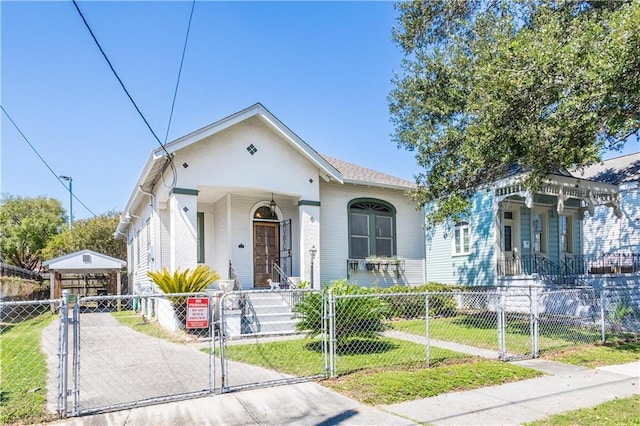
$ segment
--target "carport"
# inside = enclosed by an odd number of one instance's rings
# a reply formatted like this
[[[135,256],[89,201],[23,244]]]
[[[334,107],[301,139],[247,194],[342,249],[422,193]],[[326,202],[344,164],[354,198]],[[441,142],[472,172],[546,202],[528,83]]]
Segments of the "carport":
[[[50,298],[55,299],[60,298],[62,293],[62,274],[109,274],[109,279],[107,293],[112,294],[121,295],[122,290],[121,275],[121,270],[126,267],[127,263],[125,261],[86,249],[72,253],[43,262],[43,266],[49,267],[50,281]]]

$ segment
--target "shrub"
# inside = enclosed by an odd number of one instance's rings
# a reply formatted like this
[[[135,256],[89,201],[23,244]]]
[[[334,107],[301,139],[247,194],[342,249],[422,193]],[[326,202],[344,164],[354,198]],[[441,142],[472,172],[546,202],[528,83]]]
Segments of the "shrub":
[[[336,327],[336,340],[343,341],[352,337],[376,337],[378,332],[384,329],[383,319],[388,315],[389,308],[386,302],[377,297],[366,297],[367,294],[372,294],[373,290],[348,283],[346,279],[334,282],[323,290],[323,294],[317,293],[308,293],[303,295],[300,301],[294,308],[294,312],[300,316],[300,320],[295,327],[300,331],[306,331],[310,337],[320,334],[323,329],[323,296],[328,297],[329,289],[336,296],[356,296],[354,297],[338,298],[335,303]]]
[[[161,271],[150,271],[146,273],[152,281],[166,294],[185,293],[195,293],[200,292],[206,289],[208,285],[220,279],[220,275],[214,270],[209,269],[207,265],[199,265],[191,272],[188,268],[182,272],[176,270],[172,275],[166,267]],[[186,309],[187,297],[183,296],[169,296],[171,302],[178,318],[184,326],[186,317]]]
[[[425,297],[424,293],[439,293],[429,295],[429,316],[452,316],[456,314],[457,308],[457,302],[452,294],[441,294],[460,290],[460,288],[434,282],[431,282],[420,286],[412,287],[396,285],[385,289],[376,289],[376,292],[384,294],[400,294],[385,299],[389,305],[388,318],[425,318]]]

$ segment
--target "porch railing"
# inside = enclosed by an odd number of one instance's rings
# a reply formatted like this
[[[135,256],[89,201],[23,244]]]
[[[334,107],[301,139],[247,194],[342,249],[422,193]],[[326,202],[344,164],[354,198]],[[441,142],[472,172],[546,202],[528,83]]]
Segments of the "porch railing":
[[[575,285],[583,280],[580,276],[592,274],[640,273],[640,253],[612,253],[598,256],[566,255],[562,257],[559,265],[542,256],[516,256],[500,260],[498,264],[498,276],[528,275],[537,274],[560,285]]]

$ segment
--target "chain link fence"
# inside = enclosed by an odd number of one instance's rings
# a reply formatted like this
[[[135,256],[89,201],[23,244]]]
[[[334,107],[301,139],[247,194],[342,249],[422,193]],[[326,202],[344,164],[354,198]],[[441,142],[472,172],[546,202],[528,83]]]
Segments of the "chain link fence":
[[[57,416],[57,412],[62,408],[58,406],[60,387],[60,360],[61,348],[60,331],[62,323],[59,313],[60,300],[42,300],[40,301],[26,301],[0,302],[0,358],[1,364],[0,385],[0,424],[19,423],[35,423],[48,420]]]
[[[509,287],[464,291],[384,294],[328,295],[328,310],[329,365],[331,377],[369,369],[392,368],[408,369],[460,362],[475,357],[504,360],[504,361],[537,357],[542,354],[577,345],[601,342],[626,335],[637,339],[640,334],[640,304],[627,289],[606,289],[580,288],[555,290],[535,287]]]
[[[326,361],[324,319],[324,301],[321,292],[310,290],[267,290],[265,291],[248,291],[225,293],[220,300],[220,319],[223,386],[223,391],[229,391],[273,384],[294,382],[311,378],[324,376]]]
[[[331,290],[320,291],[302,290],[250,291],[209,294],[147,294],[127,296],[95,296],[55,300],[0,302],[0,327],[2,374],[0,393],[0,423],[38,423],[57,416],[86,414],[240,389],[346,374],[365,374],[369,371],[420,369],[483,358],[507,360],[537,357],[567,347],[616,339],[638,340],[640,333],[640,292],[628,287],[549,289],[534,287],[511,287],[429,292],[334,295]]]

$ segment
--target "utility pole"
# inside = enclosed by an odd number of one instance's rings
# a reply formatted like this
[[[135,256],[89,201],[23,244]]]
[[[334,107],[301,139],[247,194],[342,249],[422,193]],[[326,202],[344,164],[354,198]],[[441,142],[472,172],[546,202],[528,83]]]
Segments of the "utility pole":
[[[71,232],[73,225],[73,202],[72,181],[72,177],[70,176],[64,176],[62,175],[58,177],[69,182],[70,205],[69,208],[69,229]]]

